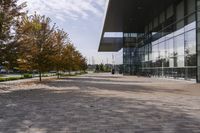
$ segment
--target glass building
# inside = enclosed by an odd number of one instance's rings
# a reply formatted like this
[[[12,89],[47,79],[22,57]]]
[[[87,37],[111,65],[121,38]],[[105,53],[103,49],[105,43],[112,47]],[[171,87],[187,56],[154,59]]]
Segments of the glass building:
[[[102,52],[116,52],[123,49],[123,53],[124,75],[137,75],[161,77],[171,78],[200,81],[200,0],[109,0],[107,4],[107,8],[99,49]],[[121,36],[114,36],[117,34],[121,34]]]

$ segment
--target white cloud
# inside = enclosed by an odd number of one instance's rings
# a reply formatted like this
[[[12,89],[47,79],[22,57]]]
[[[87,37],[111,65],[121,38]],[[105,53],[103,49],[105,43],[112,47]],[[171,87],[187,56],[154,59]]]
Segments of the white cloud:
[[[76,20],[80,18],[83,19],[88,19],[91,13],[92,14],[98,17],[99,17],[103,15],[103,10],[105,6],[106,0],[19,0],[19,2],[22,2],[27,1],[27,5],[28,5],[27,9],[28,9],[30,14],[34,13],[35,12],[45,15],[50,16],[54,16],[58,19],[62,21],[67,18],[68,19]]]
[[[65,30],[70,34],[70,38],[72,39],[75,44],[75,45],[83,54],[83,55],[89,57],[87,58],[95,57],[96,63],[101,63],[103,59],[104,63],[106,63],[108,58],[110,63],[112,63],[112,54],[108,53],[109,54],[101,53],[97,53],[98,46],[100,33],[101,31],[101,20],[103,20],[104,11],[106,4],[108,0],[19,0],[19,3],[26,1],[27,1],[27,8],[26,8],[29,12],[29,14],[34,14],[32,13],[36,12],[42,15],[45,15],[51,18],[54,23],[55,21],[57,25]]]

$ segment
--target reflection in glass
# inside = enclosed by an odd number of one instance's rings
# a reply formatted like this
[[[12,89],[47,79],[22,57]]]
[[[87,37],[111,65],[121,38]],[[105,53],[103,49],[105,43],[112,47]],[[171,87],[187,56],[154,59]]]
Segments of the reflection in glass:
[[[176,56],[184,55],[184,34],[180,34],[182,35],[177,36],[174,38],[175,50],[175,56],[178,55]]]
[[[166,51],[168,51],[168,55],[169,57],[173,57],[174,55],[174,44],[173,39],[171,39],[166,42],[168,46],[169,49]]]
[[[169,61],[169,67],[172,67],[170,68],[174,67],[174,58],[170,58]]]
[[[147,44],[144,48],[145,50],[145,61],[149,61],[149,49]]]
[[[197,69],[195,68],[187,68],[187,78],[192,79],[196,79],[196,77]]]
[[[193,31],[186,32],[185,35],[185,51],[186,55],[195,54],[196,54],[196,30],[191,30]]]
[[[193,22],[185,26],[185,31],[189,31],[190,30],[195,29],[196,25],[196,22]]]
[[[159,56],[158,45],[154,45],[152,50],[153,54],[153,61],[155,62],[158,58]]]
[[[185,60],[184,56],[178,56],[177,59],[177,67],[184,67],[185,65],[184,59]]]
[[[165,58],[165,42],[163,42],[159,44],[159,49],[160,57],[161,59]]]
[[[155,20],[153,25],[150,25],[151,28],[154,28],[152,33],[147,33],[145,37],[140,39],[138,46],[140,46],[137,51],[138,58],[134,58],[135,54],[128,55],[129,51],[126,51],[124,61],[126,63],[126,71],[132,71],[129,69],[134,69],[139,73],[145,74],[146,73],[152,73],[149,75],[160,76],[189,79],[196,78],[197,61],[196,56],[196,22],[192,19],[195,13],[189,15],[189,9],[185,9],[188,16],[183,19],[184,15],[184,3],[179,3],[176,8],[176,13],[174,17],[170,17],[164,22],[159,24],[157,19]],[[134,65],[134,59],[138,60],[139,63],[135,67],[133,64],[132,68],[128,65],[131,61]],[[196,0],[186,0],[190,2]],[[177,23],[173,23],[175,18]],[[132,60],[128,60],[131,56]]]
[[[197,61],[196,54],[192,55],[187,55],[185,58],[185,62],[186,66],[197,66]]]

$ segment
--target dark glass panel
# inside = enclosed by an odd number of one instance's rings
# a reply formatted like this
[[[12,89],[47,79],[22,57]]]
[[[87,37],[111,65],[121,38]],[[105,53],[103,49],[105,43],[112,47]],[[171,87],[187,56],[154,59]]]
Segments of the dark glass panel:
[[[187,55],[185,58],[185,65],[188,66],[195,66],[196,68],[197,64],[197,60],[196,56],[197,58],[196,54],[194,55]]]
[[[197,69],[195,68],[187,68],[187,73],[188,71],[187,78],[188,79],[196,79],[197,71]]]

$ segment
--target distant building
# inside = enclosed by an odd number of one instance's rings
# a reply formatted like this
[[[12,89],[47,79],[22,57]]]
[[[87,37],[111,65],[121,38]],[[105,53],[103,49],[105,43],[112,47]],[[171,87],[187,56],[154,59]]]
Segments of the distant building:
[[[200,83],[200,9],[200,0],[109,0],[108,3],[102,35],[99,48],[99,51],[104,52],[117,52],[123,48],[123,73],[130,75],[137,75],[166,77],[179,78],[187,80],[195,80]]]

